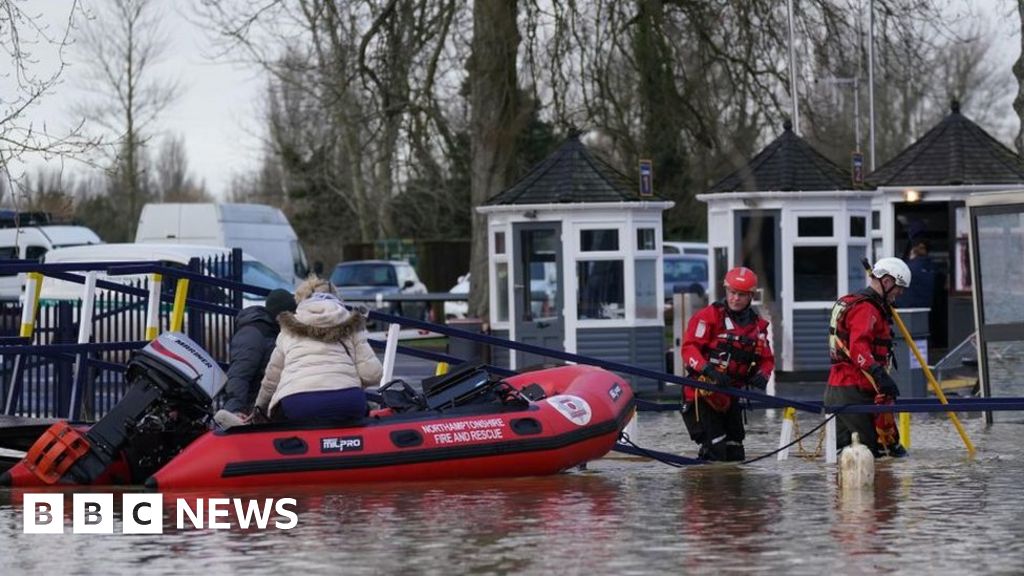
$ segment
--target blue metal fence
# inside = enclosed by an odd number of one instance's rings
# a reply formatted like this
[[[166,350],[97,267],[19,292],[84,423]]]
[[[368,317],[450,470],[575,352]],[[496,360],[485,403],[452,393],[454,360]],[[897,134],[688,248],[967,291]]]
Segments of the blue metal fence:
[[[81,300],[42,301],[39,306],[31,339],[19,337],[23,303],[16,301],[0,302],[0,397],[4,413],[32,417],[68,417],[90,420],[101,416],[111,409],[127,390],[124,374],[131,351],[144,346],[149,280],[145,278],[122,283],[98,280],[93,321],[91,344],[77,344],[82,306]],[[242,303],[244,293],[265,294],[268,290],[241,284],[241,250],[235,250],[229,255],[204,260],[194,259],[185,269],[169,267],[158,262],[123,264],[42,264],[22,261],[0,261],[0,275],[36,271],[48,277],[84,284],[85,277],[78,272],[99,270],[109,275],[161,273],[164,277],[159,317],[161,330],[168,329],[176,279],[184,277],[190,279],[186,333],[209,350],[214,358],[226,366],[229,340],[233,327],[233,319]]]

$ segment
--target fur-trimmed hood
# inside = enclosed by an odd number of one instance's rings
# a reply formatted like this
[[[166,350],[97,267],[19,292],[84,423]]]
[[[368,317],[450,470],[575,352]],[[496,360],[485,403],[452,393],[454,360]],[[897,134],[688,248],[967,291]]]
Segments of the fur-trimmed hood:
[[[340,342],[365,329],[366,319],[364,315],[357,311],[349,312],[339,301],[307,300],[299,304],[295,313],[287,312],[282,313],[277,317],[282,330],[298,336],[328,343]]]

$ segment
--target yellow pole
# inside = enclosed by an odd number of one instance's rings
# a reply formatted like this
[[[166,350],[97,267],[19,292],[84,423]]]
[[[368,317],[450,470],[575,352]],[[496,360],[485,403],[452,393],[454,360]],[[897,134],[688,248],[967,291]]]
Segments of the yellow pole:
[[[185,307],[185,303],[187,295],[189,282],[188,278],[182,278],[177,281],[175,293],[175,298],[173,306],[172,313],[170,320],[170,331],[175,332],[181,332]]]
[[[160,322],[159,316],[160,306],[160,297],[162,282],[162,275],[157,273],[153,273],[150,278],[149,293],[147,305],[147,316],[145,332],[145,339],[149,341],[156,339],[158,335]]]
[[[942,404],[948,404],[946,397],[938,384],[927,363],[924,359],[895,308],[890,304],[890,308],[893,317],[905,341],[914,354],[918,362],[921,366],[928,381],[932,389]],[[975,449],[973,445],[956,414],[952,412],[946,412],[961,438],[970,455],[974,455]]]
[[[903,412],[899,414],[899,424],[898,424],[900,436],[900,442],[904,448],[908,450],[911,448],[910,423],[910,419],[911,413]]]
[[[30,338],[33,336],[35,320],[38,309],[40,292],[43,279],[43,274],[38,272],[29,272],[26,276],[27,280],[26,291],[26,299],[22,313],[22,321],[19,332],[19,336],[23,338]]]

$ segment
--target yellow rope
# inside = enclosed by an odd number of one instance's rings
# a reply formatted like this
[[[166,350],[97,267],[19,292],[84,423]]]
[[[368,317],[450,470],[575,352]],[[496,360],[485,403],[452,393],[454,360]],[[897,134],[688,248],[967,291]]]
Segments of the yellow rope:
[[[798,439],[797,444],[798,452],[797,457],[806,458],[808,459],[821,457],[825,435],[824,427],[819,433],[817,446],[813,453],[807,451],[803,445],[799,429],[797,420],[794,416],[793,421],[793,433]]]

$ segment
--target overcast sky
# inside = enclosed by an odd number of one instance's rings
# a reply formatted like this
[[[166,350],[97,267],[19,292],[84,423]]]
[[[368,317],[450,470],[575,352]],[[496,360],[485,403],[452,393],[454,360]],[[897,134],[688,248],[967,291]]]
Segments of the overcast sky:
[[[184,136],[192,175],[204,181],[214,196],[221,197],[226,192],[232,175],[254,169],[259,157],[259,98],[265,84],[259,71],[244,65],[211,61],[209,32],[196,27],[184,17],[189,1],[160,1],[155,4],[164,14],[164,22],[171,43],[159,72],[179,80],[183,89],[180,99],[166,111],[156,128],[164,134],[174,132]],[[1014,82],[1009,68],[1019,53],[1019,24],[1014,0],[963,0],[963,6],[979,10],[992,21],[998,48],[993,56],[1001,60],[1006,82]],[[70,122],[69,106],[74,100],[82,68],[81,56],[71,49],[66,58],[71,65],[64,75],[64,83],[31,112],[37,125],[45,121],[51,129]],[[69,0],[30,0],[24,5],[44,15],[53,26],[60,26],[60,17],[65,17]],[[1016,121],[1009,100],[1006,104],[1007,126],[996,135],[1007,143],[1016,130]],[[16,176],[27,168],[23,165],[14,165],[11,172]],[[78,165],[68,165],[71,171],[82,170]],[[40,56],[41,66],[46,64],[46,54]],[[99,0],[85,0],[87,7]]]
[[[184,16],[188,2],[160,1],[153,3],[163,15],[164,28],[170,44],[155,72],[177,80],[182,88],[180,98],[163,113],[154,129],[158,131],[157,147],[161,136],[174,132],[185,138],[190,171],[195,178],[205,181],[208,189],[217,197],[225,193],[233,174],[253,169],[259,156],[259,96],[265,84],[258,70],[248,66],[212,60],[209,32],[194,25]],[[57,90],[32,110],[32,121],[38,126],[45,122],[51,131],[56,127],[69,125],[73,117],[70,108],[82,85],[81,75],[84,67],[81,55],[73,48],[64,56],[69,65]],[[55,30],[62,24],[61,19],[66,17],[69,0],[31,0],[26,3],[27,11],[37,10]],[[55,60],[55,54],[40,52],[40,67]],[[14,166],[15,177],[22,169],[35,170],[38,160],[27,166]],[[66,169],[77,171],[85,169],[80,165],[68,164]],[[85,0],[84,6],[94,5],[98,0]]]

